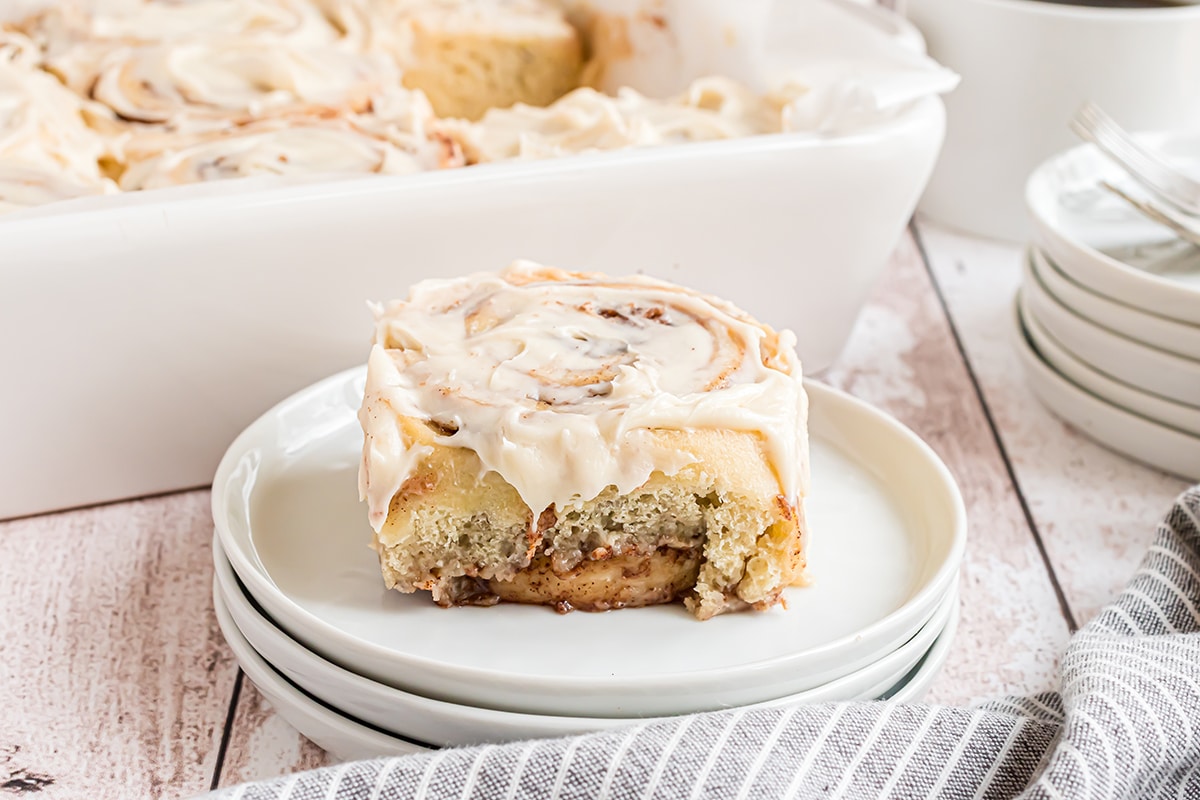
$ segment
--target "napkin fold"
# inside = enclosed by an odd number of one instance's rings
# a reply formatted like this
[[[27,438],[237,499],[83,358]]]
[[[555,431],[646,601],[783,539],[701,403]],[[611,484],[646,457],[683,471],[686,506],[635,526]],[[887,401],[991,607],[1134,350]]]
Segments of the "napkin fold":
[[[586,736],[446,750],[424,755],[363,761],[225,789],[206,796],[212,800],[271,800],[453,798],[489,800],[508,798],[592,798],[680,800],[699,798],[953,797],[958,798],[1200,798],[1200,487],[1193,487],[1178,498],[1126,590],[1073,638],[1063,658],[1060,692],[1030,697],[1010,697],[970,708],[878,703],[851,703],[709,713]]]

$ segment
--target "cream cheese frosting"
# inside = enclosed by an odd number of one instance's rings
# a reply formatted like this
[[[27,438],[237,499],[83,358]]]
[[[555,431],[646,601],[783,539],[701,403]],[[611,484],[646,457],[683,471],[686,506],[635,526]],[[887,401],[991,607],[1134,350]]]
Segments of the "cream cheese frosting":
[[[18,66],[20,55],[16,53],[11,60],[0,60],[0,212],[86,195],[117,191],[115,185],[102,174],[99,165],[109,152],[104,139],[84,121],[88,112],[83,101],[45,73],[24,70]]]
[[[588,88],[577,89],[544,109],[523,105],[489,111],[480,122],[474,124],[459,120],[444,121],[438,129],[460,142],[470,162],[549,158],[588,152],[732,138],[781,132],[787,129],[787,108],[803,88],[787,89],[763,96],[730,79],[712,76],[695,81],[685,93],[665,101],[648,98],[627,87],[613,97]]]
[[[325,172],[333,174],[407,174],[421,171],[425,168],[418,156],[405,151],[382,139],[363,132],[347,124],[296,121],[284,119],[267,121],[194,138],[190,143],[178,142],[176,146],[142,160],[132,159],[120,178],[119,187],[124,190],[146,190],[219,179],[260,175],[301,175]]]
[[[670,475],[696,459],[687,452],[661,445],[651,432],[660,429],[712,428],[757,433],[784,495],[793,505],[805,494],[808,480],[807,401],[791,332],[773,332],[726,302],[644,276],[613,279],[517,262],[502,272],[416,284],[407,299],[376,308],[376,329],[360,416],[365,435],[359,486],[375,530],[382,528],[391,501],[430,450],[405,432],[410,420],[430,425],[438,444],[473,449],[485,469],[496,472],[515,488],[532,512],[589,501],[610,484],[623,493],[637,488],[656,470]]]
[[[405,87],[414,24],[464,36],[550,37],[568,27],[560,7],[549,0],[62,0],[15,26],[0,26],[0,66],[8,70],[0,99],[0,157],[9,176],[7,208],[94,192],[143,189],[254,174],[335,173],[400,173],[511,159],[547,158],[594,151],[748,136],[789,130],[789,105],[803,90],[790,88],[763,96],[728,78],[704,78],[679,96],[659,101],[625,89],[613,97],[581,87],[545,107],[517,106],[489,111],[480,122],[438,118],[422,90]]]

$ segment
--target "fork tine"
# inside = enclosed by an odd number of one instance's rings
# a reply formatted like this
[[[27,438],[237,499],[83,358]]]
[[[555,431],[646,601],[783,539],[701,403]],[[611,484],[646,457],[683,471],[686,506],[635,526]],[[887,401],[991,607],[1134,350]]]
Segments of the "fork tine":
[[[1070,122],[1070,127],[1082,138],[1093,143],[1122,167],[1141,184],[1174,207],[1188,214],[1200,216],[1200,184],[1181,174],[1157,155],[1140,144],[1094,103],[1085,102]]]

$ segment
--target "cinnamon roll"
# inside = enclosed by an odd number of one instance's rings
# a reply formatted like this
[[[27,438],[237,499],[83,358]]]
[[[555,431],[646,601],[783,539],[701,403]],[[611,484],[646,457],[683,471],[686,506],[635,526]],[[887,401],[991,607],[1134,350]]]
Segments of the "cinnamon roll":
[[[403,592],[426,591],[441,605],[523,602],[592,610],[653,605],[681,599],[700,620],[740,608],[766,609],[780,602],[784,588],[804,579],[806,534],[802,507],[808,481],[807,402],[791,333],[774,331],[720,300],[644,276],[615,279],[518,262],[501,273],[417,284],[406,300],[376,308],[376,330],[360,417],[365,434],[360,481],[386,586]]]
[[[382,138],[367,133],[343,120],[311,121],[284,118],[254,123],[233,129],[188,136],[145,137],[132,143],[127,166],[119,181],[121,190],[144,190],[231,178],[264,175],[292,176],[318,174],[408,174],[447,165],[432,152],[422,153],[403,149]]]
[[[275,43],[268,48],[254,38],[201,40],[121,48],[108,53],[100,62],[98,75],[90,91],[91,97],[107,106],[120,118],[129,122],[161,124],[180,130],[202,130],[241,124],[269,117],[306,114],[315,117],[369,111],[374,97],[395,87],[399,79],[390,63],[381,58],[329,49],[312,49]]]

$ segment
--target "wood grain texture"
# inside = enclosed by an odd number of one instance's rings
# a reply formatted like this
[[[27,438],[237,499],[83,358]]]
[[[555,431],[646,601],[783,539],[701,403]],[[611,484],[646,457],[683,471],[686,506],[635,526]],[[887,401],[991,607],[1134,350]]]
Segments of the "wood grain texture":
[[[947,464],[959,483],[969,516],[969,541],[961,576],[961,621],[951,657],[927,699],[941,703],[968,703],[1003,694],[1043,691],[1055,687],[1058,659],[1067,638],[1067,628],[1052,585],[1024,516],[984,413],[919,253],[910,237],[900,247],[837,365],[824,378],[892,414],[926,440]]]
[[[1021,247],[963,237],[929,224],[919,225],[920,236],[1013,465],[1014,471],[1072,612],[1080,625],[1087,621],[1126,584],[1152,537],[1155,525],[1187,482],[1131,461],[1084,438],[1041,406],[1027,386],[1011,340],[1012,300],[1020,283]]]
[[[215,764],[236,669],[211,611],[211,518],[206,491],[0,523],[0,740],[0,796],[28,794],[41,798],[152,798],[188,795],[207,790]]]

